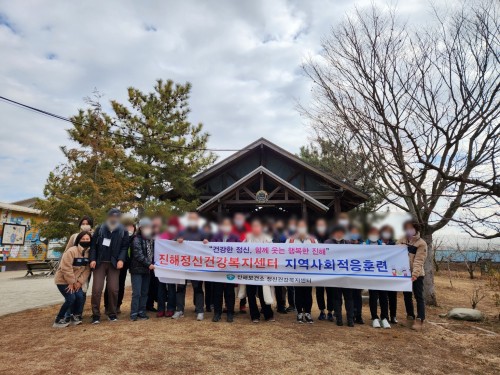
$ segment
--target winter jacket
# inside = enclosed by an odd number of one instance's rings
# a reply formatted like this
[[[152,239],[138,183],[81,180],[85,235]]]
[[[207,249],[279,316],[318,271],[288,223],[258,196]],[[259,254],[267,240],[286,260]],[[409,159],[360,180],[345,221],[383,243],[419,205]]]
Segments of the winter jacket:
[[[138,235],[134,238],[132,245],[131,250],[131,256],[129,270],[131,274],[147,274],[150,272],[149,268],[151,264],[154,264],[154,239],[146,239]]]
[[[206,239],[208,240],[209,236],[203,231],[199,229],[195,229],[187,228],[183,230],[178,234],[177,238],[181,238],[186,241],[202,241]]]
[[[398,243],[400,244],[407,245],[411,272],[411,276],[417,278],[421,276],[425,276],[424,268],[424,264],[427,256],[427,243],[421,238],[419,232],[415,236],[409,239],[406,236],[400,239]]]
[[[79,246],[73,246],[63,253],[57,270],[55,276],[55,284],[62,285],[66,284],[71,285],[78,281],[82,286],[87,283],[90,274],[89,259],[89,249],[86,250]]]
[[[249,223],[245,222],[242,228],[239,228],[235,226],[233,226],[233,233],[237,235],[240,239],[240,242],[243,242],[245,239],[247,234],[251,231],[251,227]]]
[[[125,262],[127,257],[128,250],[130,243],[129,234],[121,224],[111,233],[106,224],[103,224],[97,227],[92,238],[89,258],[91,262],[96,261],[98,267],[103,260],[105,253],[109,253],[110,257],[109,262],[116,268],[118,260]],[[111,242],[109,247],[104,246],[103,241],[110,238]]]
[[[230,233],[227,237],[226,241],[224,241],[224,237],[223,233],[219,232],[219,233],[214,234],[210,240],[210,242],[241,242],[239,236],[233,233]]]

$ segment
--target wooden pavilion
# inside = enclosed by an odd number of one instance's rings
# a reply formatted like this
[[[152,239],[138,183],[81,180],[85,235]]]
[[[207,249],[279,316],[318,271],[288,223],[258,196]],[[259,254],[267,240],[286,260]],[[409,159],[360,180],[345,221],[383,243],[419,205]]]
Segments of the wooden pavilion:
[[[194,176],[194,183],[200,194],[201,203],[197,209],[204,217],[215,218],[240,212],[245,212],[262,216],[287,217],[295,215],[312,220],[317,217],[334,218],[340,211],[348,211],[362,203],[368,198],[367,194],[343,181],[341,177],[335,177],[311,165],[266,139],[261,138],[236,153]]]

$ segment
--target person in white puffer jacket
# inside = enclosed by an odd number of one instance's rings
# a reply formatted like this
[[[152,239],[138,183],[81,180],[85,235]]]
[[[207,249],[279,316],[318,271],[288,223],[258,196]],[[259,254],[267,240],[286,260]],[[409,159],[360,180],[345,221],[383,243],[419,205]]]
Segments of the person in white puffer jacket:
[[[246,285],[246,292],[249,305],[251,321],[257,324],[260,320],[260,312],[257,303],[257,295],[259,298],[261,307],[266,321],[275,322],[274,315],[271,305],[265,303],[263,288],[271,288],[268,286],[250,285]],[[272,243],[272,238],[264,233],[261,219],[255,218],[251,222],[251,232],[246,235],[244,242],[259,243]]]

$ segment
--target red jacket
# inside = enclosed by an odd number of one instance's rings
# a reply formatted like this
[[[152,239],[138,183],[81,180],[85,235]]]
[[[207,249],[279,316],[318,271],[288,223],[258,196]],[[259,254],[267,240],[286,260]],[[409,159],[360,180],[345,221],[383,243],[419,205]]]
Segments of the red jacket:
[[[243,242],[247,236],[245,235],[251,231],[251,227],[249,223],[245,222],[243,228],[239,229],[235,226],[233,224],[233,229],[232,233],[233,233],[239,237],[241,243],[242,242]]]

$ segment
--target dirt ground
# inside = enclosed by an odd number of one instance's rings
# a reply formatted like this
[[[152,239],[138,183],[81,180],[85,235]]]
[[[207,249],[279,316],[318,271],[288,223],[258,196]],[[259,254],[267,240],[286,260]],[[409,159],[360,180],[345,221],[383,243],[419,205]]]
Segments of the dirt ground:
[[[485,322],[473,323],[451,321],[438,317],[453,307],[470,307],[470,294],[476,282],[487,288],[487,280],[474,281],[453,277],[453,289],[445,275],[436,277],[439,307],[427,309],[428,320],[424,332],[414,332],[405,326],[403,299],[400,295],[398,308],[400,324],[389,330],[373,329],[369,324],[368,306],[364,307],[364,317],[367,324],[353,328],[337,327],[334,323],[317,321],[312,325],[295,324],[293,314],[277,315],[277,321],[252,324],[248,315],[238,315],[233,325],[224,321],[211,323],[212,314],[207,312],[205,321],[196,322],[192,305],[188,303],[186,317],[179,321],[154,317],[148,321],[129,322],[127,308],[122,308],[121,321],[114,323],[106,321],[94,327],[89,322],[89,301],[87,301],[85,323],[79,326],[62,329],[50,328],[59,306],[31,310],[0,317],[1,348],[0,355],[0,374],[137,374],[141,373],[214,374],[400,374],[498,374],[500,370],[500,324],[498,320],[499,308],[495,306],[490,290],[477,307],[487,315]],[[126,294],[125,306],[129,305],[130,289]],[[193,301],[189,294],[186,301]]]

